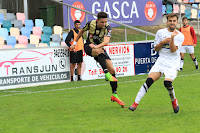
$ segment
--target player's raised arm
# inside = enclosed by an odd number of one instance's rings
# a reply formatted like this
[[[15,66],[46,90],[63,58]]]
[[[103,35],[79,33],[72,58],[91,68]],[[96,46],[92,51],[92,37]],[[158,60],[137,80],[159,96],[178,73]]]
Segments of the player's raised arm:
[[[73,43],[70,48],[73,50],[74,49],[76,44],[77,44],[77,40],[78,41],[80,37],[82,37],[84,32],[83,29],[81,29],[78,34],[76,38],[75,38]]]
[[[169,44],[170,42],[170,38],[165,38],[163,41],[162,39],[161,35],[160,37],[161,31],[159,31],[156,33],[155,40],[155,51],[158,51],[156,52],[160,51],[164,44]]]
[[[104,37],[103,42],[98,45],[95,46],[95,48],[102,48],[107,45],[108,45],[110,40],[111,34],[112,31],[110,26],[108,24],[106,27],[106,33]]]
[[[78,40],[79,40],[80,37],[82,37],[84,32],[88,30],[89,30],[89,28],[90,22],[88,22],[84,27],[84,28],[80,30],[76,38],[75,38],[73,43],[71,47],[69,48],[74,49],[75,45],[76,45]]]
[[[170,46],[170,50],[172,53],[176,51],[178,48],[179,47],[175,46],[174,42],[174,38],[178,33],[178,31],[174,31],[171,35]]]
[[[167,38],[165,39],[155,46],[155,51],[158,51],[156,52],[160,51],[160,50],[163,46],[165,44],[169,44],[171,39],[169,38]]]
[[[77,36],[78,37],[76,37],[74,42],[76,42],[80,39],[79,38],[83,36],[84,31],[85,30],[81,29]]]

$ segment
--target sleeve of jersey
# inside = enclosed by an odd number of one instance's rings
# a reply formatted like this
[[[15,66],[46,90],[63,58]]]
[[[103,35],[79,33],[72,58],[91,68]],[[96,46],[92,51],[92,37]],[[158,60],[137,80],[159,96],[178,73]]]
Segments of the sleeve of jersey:
[[[181,33],[180,33],[176,36],[178,37],[173,38],[176,40],[174,40],[174,44],[179,47],[181,46],[184,41],[184,35]]]
[[[181,33],[181,28],[179,30]]]
[[[160,36],[160,32],[158,31],[156,34],[154,42],[154,47],[161,42]]]
[[[83,28],[83,30],[84,32],[88,30],[89,30],[90,25],[91,21],[89,21]]]
[[[112,31],[110,26],[109,25],[106,27],[107,33],[105,36],[111,37],[111,33]]]
[[[197,40],[195,32],[193,27],[191,25],[190,31],[194,41],[194,44],[197,44]]]

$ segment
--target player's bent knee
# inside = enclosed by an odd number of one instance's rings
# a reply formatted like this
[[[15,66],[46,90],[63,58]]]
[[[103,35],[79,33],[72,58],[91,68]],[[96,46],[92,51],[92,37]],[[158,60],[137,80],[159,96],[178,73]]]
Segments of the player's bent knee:
[[[172,82],[170,81],[164,81],[164,86],[168,89],[172,89]]]
[[[154,82],[152,78],[147,78],[146,83],[148,87],[149,88],[153,83]]]

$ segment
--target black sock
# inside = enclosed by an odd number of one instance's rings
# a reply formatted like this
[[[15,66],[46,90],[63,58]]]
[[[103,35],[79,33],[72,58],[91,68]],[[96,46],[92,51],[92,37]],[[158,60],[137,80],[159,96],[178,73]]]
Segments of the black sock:
[[[195,59],[193,61],[196,67],[197,70],[198,68],[198,64],[196,56]]]
[[[73,76],[71,76],[71,81],[73,81]]]
[[[78,75],[78,81],[81,80],[81,75]]]
[[[192,61],[196,61],[196,56],[195,59]]]
[[[111,80],[110,84],[112,88],[112,93],[118,94],[117,93],[117,82],[112,82]],[[115,77],[115,74],[113,74],[111,75]]]
[[[108,72],[105,58],[103,53],[100,54],[96,57],[98,57],[98,61],[103,69],[104,73],[107,73]]]

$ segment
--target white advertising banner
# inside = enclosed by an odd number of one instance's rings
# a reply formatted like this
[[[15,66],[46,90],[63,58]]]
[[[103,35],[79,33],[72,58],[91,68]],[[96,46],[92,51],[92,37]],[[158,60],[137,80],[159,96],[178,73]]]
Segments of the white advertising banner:
[[[134,45],[132,44],[121,44],[119,45],[109,45],[104,47],[104,48],[111,59],[112,62],[116,72],[116,77],[130,76],[135,75],[134,60]],[[89,56],[84,53],[83,58],[84,61],[82,65],[82,79],[84,80],[88,80],[104,78],[105,76],[103,71],[99,63],[95,62],[97,61],[93,59],[95,58]]]
[[[46,48],[24,49],[17,49],[1,50],[0,53],[0,90],[6,89],[23,87],[30,86],[42,85],[55,83],[66,82],[70,81],[70,71],[69,52],[67,48],[65,47],[44,47]]]

